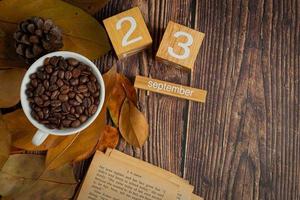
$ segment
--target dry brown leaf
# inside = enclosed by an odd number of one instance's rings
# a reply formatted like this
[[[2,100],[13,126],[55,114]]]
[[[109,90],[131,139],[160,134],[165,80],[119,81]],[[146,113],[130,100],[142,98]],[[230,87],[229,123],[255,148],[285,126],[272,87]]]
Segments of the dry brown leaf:
[[[0,108],[6,108],[11,107],[17,104],[20,100],[20,92],[21,82],[26,71],[26,70],[21,68],[18,68],[14,69],[0,70]]]
[[[26,150],[11,146],[10,151],[10,155],[18,154],[22,154],[26,152]]]
[[[10,113],[1,116],[3,119],[6,125],[7,129],[12,136],[12,144],[13,146],[21,149],[41,151],[49,149],[50,147],[54,147],[60,143],[65,137],[60,136],[56,136],[50,135],[42,145],[38,146],[33,145],[31,141],[33,137],[37,130],[30,122],[27,118],[22,109],[20,109]]]
[[[116,84],[117,75],[117,71],[116,66],[113,66],[110,70],[103,75],[103,79],[105,84],[105,89],[106,97],[105,95],[106,100],[110,98],[111,95]]]
[[[108,101],[108,104],[107,104],[110,115],[114,123],[118,128],[119,124],[119,120],[121,108],[126,97],[130,99],[135,105],[137,102],[137,98],[136,91],[133,85],[124,75],[120,74],[117,73],[116,78],[116,83],[110,98]]]
[[[94,14],[95,14],[102,8],[106,5],[109,0],[63,0],[65,1],[76,6],[81,8],[87,12],[93,15]]]
[[[9,157],[11,141],[11,136],[7,129],[5,124],[3,120],[0,119],[0,170],[8,158]]]
[[[140,147],[144,144],[148,137],[148,125],[147,121],[144,116],[128,98],[126,98],[122,106],[119,123],[119,126],[120,132],[123,137],[126,141],[127,142],[135,147]]]
[[[16,200],[23,200],[42,199],[46,200],[59,199],[71,199],[73,195],[77,185],[73,172],[73,168],[69,165],[65,165],[58,169],[50,171],[45,171],[45,157],[40,155],[21,154],[17,154],[9,157],[7,161],[0,172],[0,195]]]
[[[105,126],[106,122],[106,108],[103,108],[99,115],[93,123],[87,128],[83,131],[74,135],[68,136],[67,138],[54,148],[50,148],[47,153],[46,162],[47,169],[53,169],[63,165],[67,163],[75,161],[79,161],[78,157],[83,159],[87,158],[81,155],[85,154],[87,157],[93,153],[95,149],[97,142],[101,135]]]
[[[119,81],[124,89],[125,93],[126,93],[126,97],[130,100],[136,105],[137,105],[137,96],[136,91],[134,87],[134,86],[129,79],[122,74],[118,74],[118,79],[121,81]]]
[[[39,16],[45,18],[49,18],[53,20],[55,24],[61,28],[63,33],[63,40],[64,46],[62,50],[66,50],[79,53],[91,59],[95,59],[100,57],[110,50],[109,42],[105,31],[103,27],[101,27],[98,21],[82,10],[78,8],[60,0],[45,0],[41,1],[31,0],[2,0],[0,3],[0,26],[4,32],[8,35],[12,34],[15,30],[18,23],[23,20],[32,16]]]
[[[118,129],[108,125],[106,125],[103,133],[101,137],[98,142],[96,149],[101,151],[103,152],[108,148],[114,149],[118,144],[119,140],[119,134]]]

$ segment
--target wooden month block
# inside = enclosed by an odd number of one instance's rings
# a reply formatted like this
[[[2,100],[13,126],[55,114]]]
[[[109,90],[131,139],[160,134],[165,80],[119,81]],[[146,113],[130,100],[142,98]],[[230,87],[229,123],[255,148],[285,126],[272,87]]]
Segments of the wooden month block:
[[[146,77],[141,76],[137,76],[135,80],[134,87],[141,89],[159,93],[177,97],[180,98],[191,100],[199,102],[205,103],[207,92],[207,91],[199,89],[189,87],[181,85],[163,81]]]
[[[183,67],[187,69],[192,70],[198,53],[201,45],[204,38],[205,34],[189,28],[185,26],[170,21],[167,26],[166,30],[164,34],[157,53],[156,58],[164,62],[171,63]]]
[[[120,59],[125,57],[136,53],[146,48],[152,44],[152,39],[150,35],[140,10],[137,6],[131,9],[118,14],[104,20],[103,22],[118,58]]]

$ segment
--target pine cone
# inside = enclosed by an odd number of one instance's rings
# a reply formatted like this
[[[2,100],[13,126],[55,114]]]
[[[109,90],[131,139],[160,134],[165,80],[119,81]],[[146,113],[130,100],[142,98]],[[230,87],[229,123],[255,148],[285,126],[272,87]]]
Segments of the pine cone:
[[[14,34],[16,52],[25,59],[27,63],[31,63],[40,57],[50,52],[58,50],[63,47],[62,36],[61,30],[49,19],[44,20],[43,18],[39,17],[33,17],[21,22],[19,25],[17,30]]]

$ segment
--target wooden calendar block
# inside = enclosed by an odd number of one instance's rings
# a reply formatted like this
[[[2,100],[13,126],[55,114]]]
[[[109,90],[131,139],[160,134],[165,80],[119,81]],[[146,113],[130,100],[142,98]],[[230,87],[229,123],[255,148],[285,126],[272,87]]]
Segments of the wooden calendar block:
[[[146,48],[152,44],[152,39],[150,35],[140,10],[137,6],[131,9],[106,19],[103,22],[115,51],[119,59],[136,53]]]
[[[186,69],[192,70],[198,53],[201,45],[204,38],[204,33],[199,32],[182,25],[170,21],[168,24],[162,40],[157,53],[156,58],[165,62],[174,64],[178,66],[184,67]]]

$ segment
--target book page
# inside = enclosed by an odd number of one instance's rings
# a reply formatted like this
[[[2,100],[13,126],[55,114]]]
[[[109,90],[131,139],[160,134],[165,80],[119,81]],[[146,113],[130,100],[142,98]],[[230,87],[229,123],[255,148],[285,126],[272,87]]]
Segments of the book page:
[[[192,200],[204,200],[204,199],[194,194],[192,196]]]
[[[174,184],[169,181],[165,180],[158,176],[148,174],[144,171],[132,165],[125,164],[113,158],[107,156],[101,152],[97,151],[94,157],[87,174],[78,197],[78,200],[149,200],[169,200],[176,199],[178,189],[179,189],[178,185]]]
[[[110,149],[107,149],[106,154],[107,156],[112,157],[121,161],[129,164],[133,164],[137,167],[146,171],[149,173],[153,173],[178,185],[179,185],[179,190],[177,194],[177,200],[191,200],[194,187],[191,185],[189,185],[187,181],[186,181],[174,174],[158,167],[151,164],[135,158],[125,154],[119,151]]]

